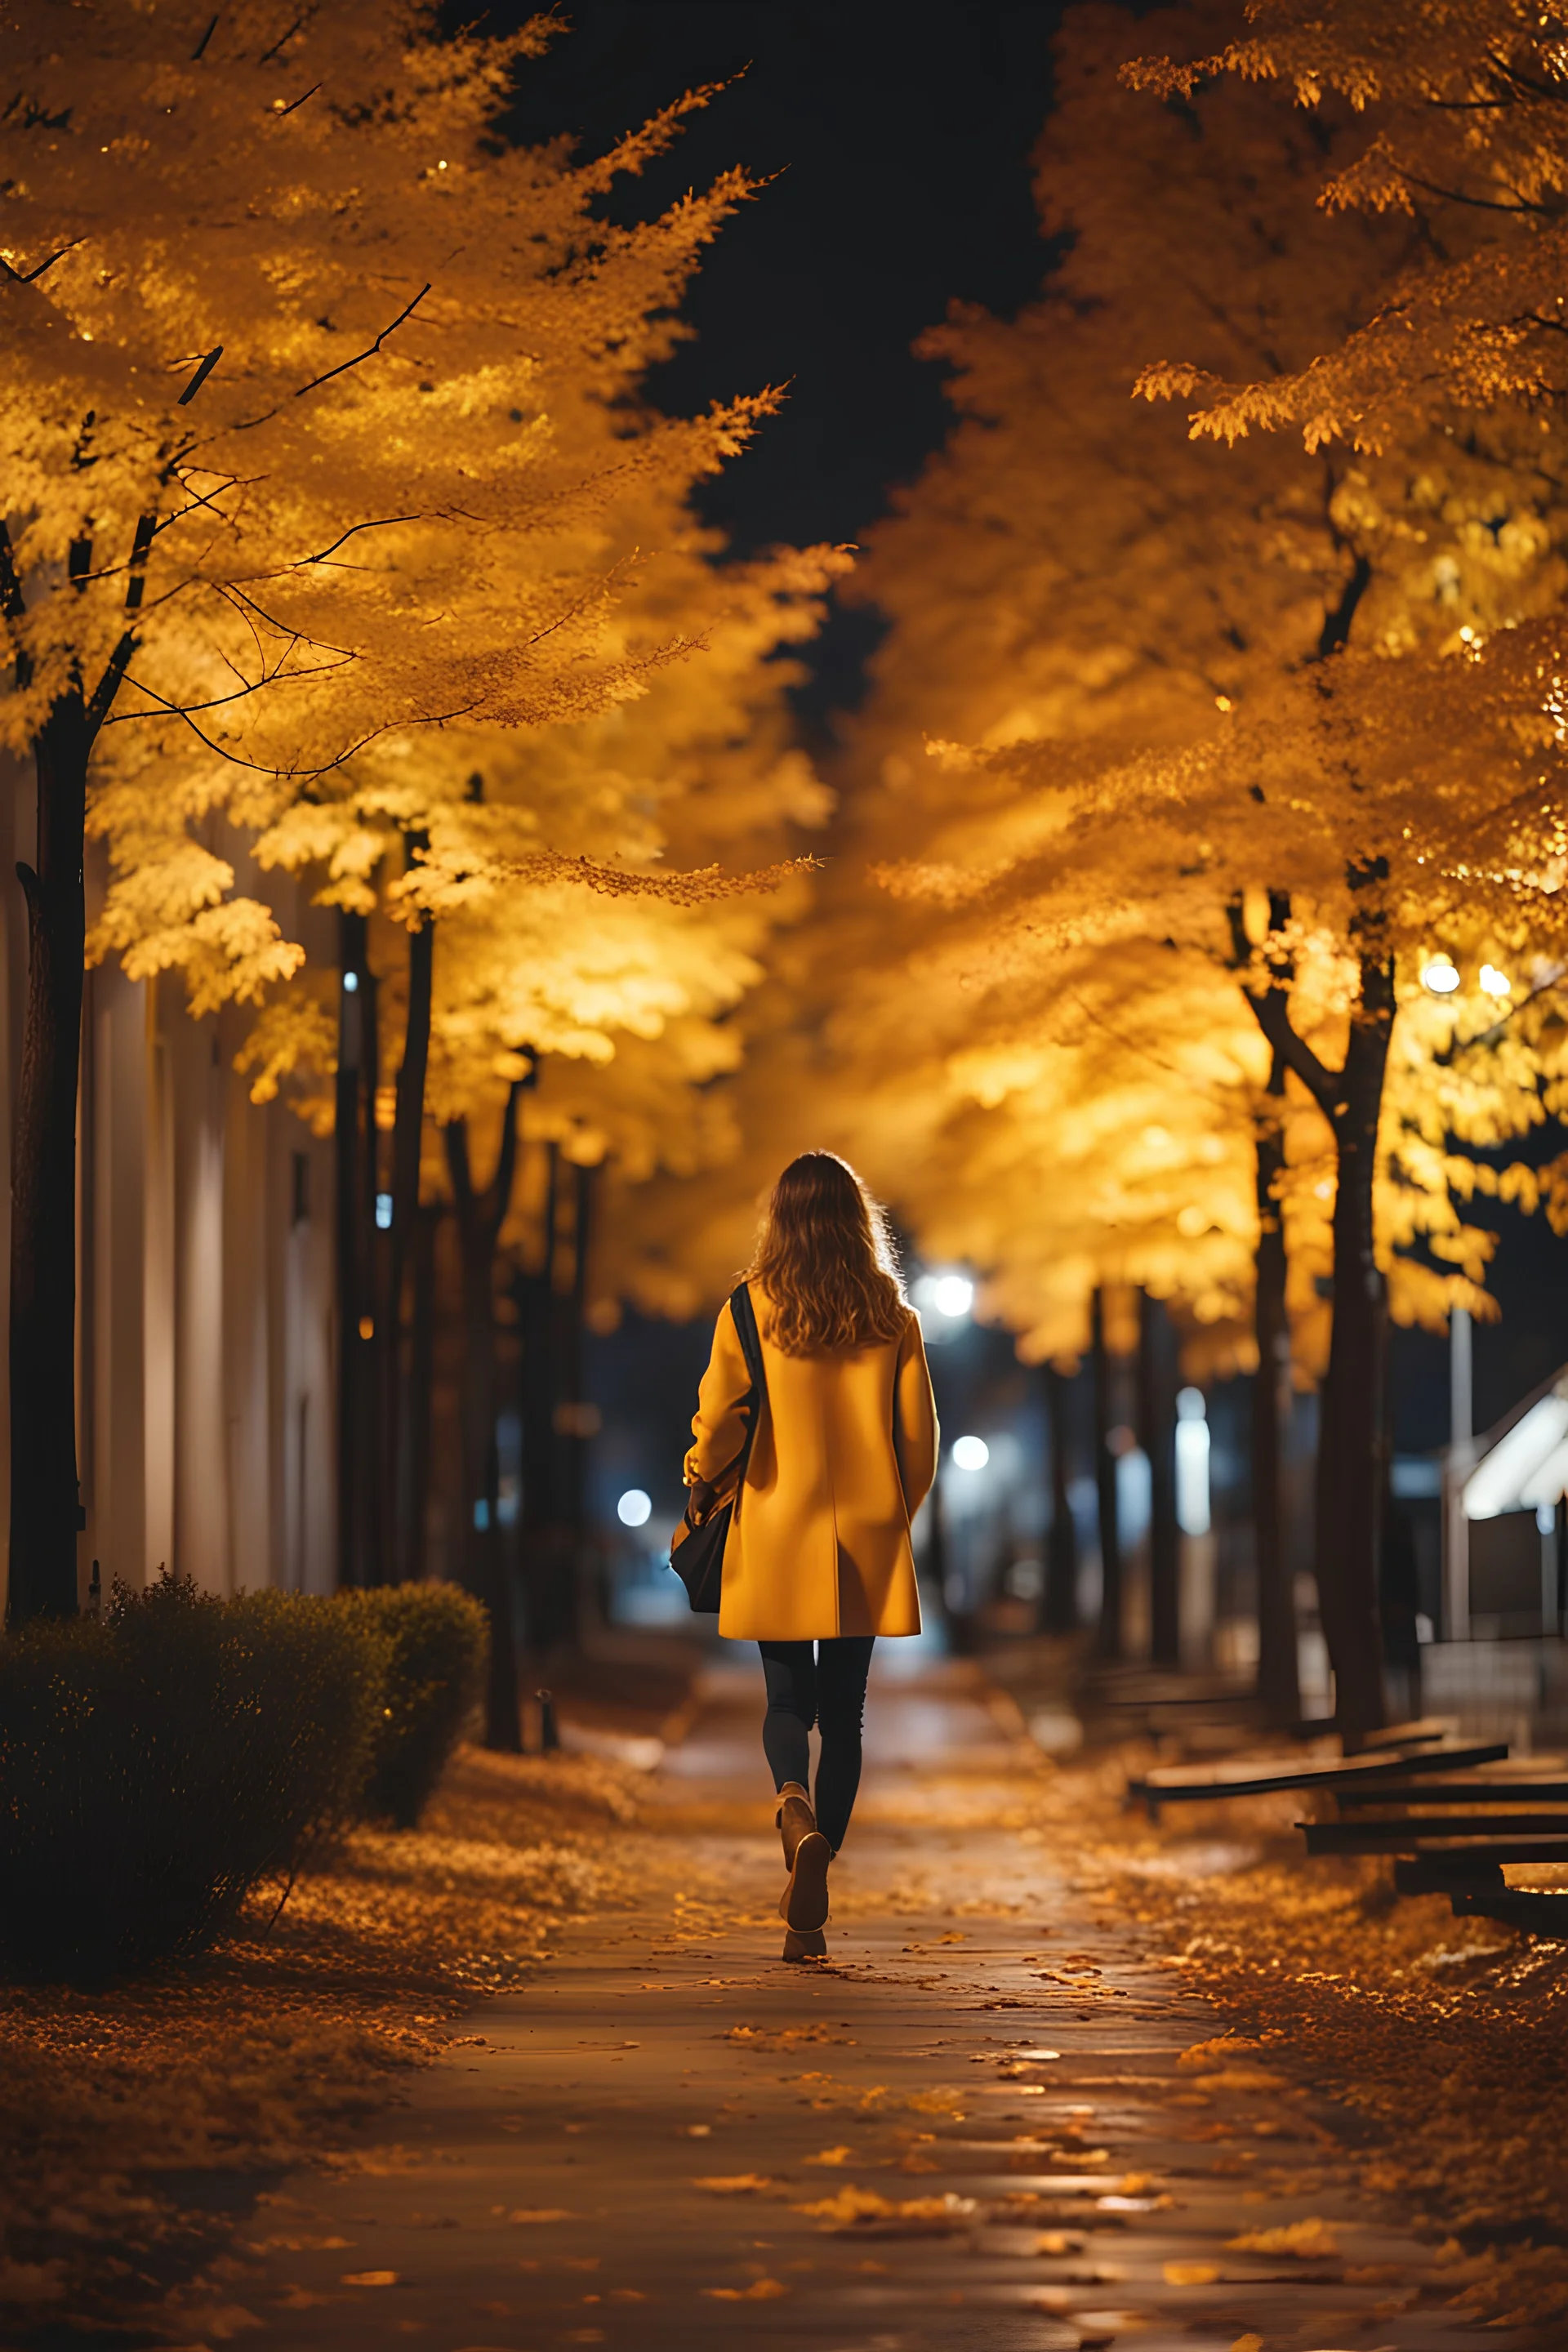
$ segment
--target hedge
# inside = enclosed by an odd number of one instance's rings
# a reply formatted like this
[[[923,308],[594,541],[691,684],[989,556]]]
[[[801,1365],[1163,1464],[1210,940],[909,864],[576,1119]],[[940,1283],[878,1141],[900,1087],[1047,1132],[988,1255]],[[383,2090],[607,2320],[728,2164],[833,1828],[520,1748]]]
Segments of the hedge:
[[[29,1976],[91,1981],[199,1948],[225,1924],[261,1878],[298,1869],[314,1841],[349,1819],[367,1781],[384,1715],[393,1643],[373,1612],[268,1591],[222,1601],[201,1595],[190,1582],[166,1577],[139,1596],[117,1591],[101,1620],[35,1622],[0,1642],[0,1968]]]
[[[412,1583],[340,1594],[334,1605],[374,1630],[387,1643],[390,1655],[362,1810],[373,1816],[389,1817],[399,1828],[415,1827],[480,1695],[487,1653],[488,1618],[479,1602],[450,1584]]]

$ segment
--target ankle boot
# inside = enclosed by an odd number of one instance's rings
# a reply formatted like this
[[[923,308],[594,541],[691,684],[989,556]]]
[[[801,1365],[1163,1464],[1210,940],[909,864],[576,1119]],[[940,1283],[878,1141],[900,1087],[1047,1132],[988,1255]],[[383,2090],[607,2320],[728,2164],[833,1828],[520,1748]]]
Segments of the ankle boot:
[[[808,1935],[822,1928],[829,1916],[827,1884],[831,1850],[825,1836],[814,1827],[801,1835],[795,1848],[789,1880],[779,1905],[780,1914],[793,1931]]]
[[[797,1848],[803,1837],[816,1831],[816,1816],[806,1790],[799,1782],[788,1781],[782,1789],[775,1821],[780,1831],[785,1868],[793,1871]]]
[[[826,1958],[826,1940],[821,1929],[801,1931],[786,1927],[782,1958],[787,1962],[801,1962]]]

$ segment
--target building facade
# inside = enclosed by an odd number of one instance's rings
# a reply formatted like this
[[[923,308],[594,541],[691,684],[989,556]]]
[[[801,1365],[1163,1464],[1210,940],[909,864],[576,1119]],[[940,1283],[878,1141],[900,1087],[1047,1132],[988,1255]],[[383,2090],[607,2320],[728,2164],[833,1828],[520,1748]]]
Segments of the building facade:
[[[217,1594],[266,1586],[323,1592],[334,1583],[334,1355],[331,1142],[317,1140],[282,1101],[258,1108],[233,1062],[249,1022],[245,1007],[193,1021],[177,973],[132,982],[111,962],[87,974],[78,1126],[77,1444],[85,1524],[78,1566],[84,1593],[96,1559],[106,1592],[114,1580],[139,1589],[164,1566]],[[8,1168],[26,986],[26,914],[15,865],[32,856],[35,830],[32,774],[13,761],[0,770],[7,850],[0,877],[0,1138]],[[254,877],[290,934],[331,953],[329,921],[280,877]],[[9,1364],[0,1351],[0,1547],[9,1521]],[[9,1289],[9,1184],[0,1195],[0,1285]],[[89,914],[103,885],[89,851]]]

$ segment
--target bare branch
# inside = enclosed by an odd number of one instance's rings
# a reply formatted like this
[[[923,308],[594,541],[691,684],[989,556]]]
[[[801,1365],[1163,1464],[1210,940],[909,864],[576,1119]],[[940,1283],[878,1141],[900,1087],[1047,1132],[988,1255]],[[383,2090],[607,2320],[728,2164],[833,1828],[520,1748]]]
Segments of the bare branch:
[[[230,765],[278,780],[307,782],[341,771],[372,744],[394,730],[398,722],[392,719],[367,730],[331,759],[315,765],[284,766],[247,758],[212,738],[197,725],[192,713],[174,705],[166,705],[163,714],[184,722],[205,748]],[[429,723],[441,724],[468,714],[459,711]],[[124,714],[126,718],[158,716],[153,712]]]
[[[257,62],[260,64],[266,64],[277,57],[304,25],[305,17],[301,13],[271,47],[261,54]]]
[[[125,611],[135,612],[141,608],[145,586],[145,568],[155,530],[156,518],[153,513],[143,513],[139,519],[135,530],[125,593]]]
[[[387,338],[408,319],[432,288],[432,281],[426,284],[397,316],[377,334],[372,344],[357,354],[295,390],[290,398],[302,397],[377,353]],[[254,429],[279,414],[282,403],[271,410],[250,419],[238,421],[230,430]]]
[[[322,84],[319,81],[308,89],[299,98],[289,104],[276,109],[273,119],[280,121],[289,115],[321,89]]]
[[[1247,1003],[1267,1042],[1306,1087],[1320,1108],[1331,1118],[1343,1096],[1343,1076],[1330,1069],[1292,1027],[1284,992],[1274,986],[1259,992],[1246,988]]]
[[[142,681],[126,673],[124,682],[149,697],[155,709],[121,712],[104,723],[121,724],[161,716],[185,719],[242,700],[277,683],[300,682],[315,676],[331,674],[355,657],[350,655],[333,662],[322,663],[297,671],[285,670],[282,663],[256,680],[245,680],[233,693],[214,697],[190,706],[171,702]]]
[[[29,271],[20,273],[0,256],[0,268],[9,282],[20,285],[33,284],[62,257],[87,241],[84,236],[76,238],[49,256]]]
[[[301,559],[303,563],[311,564],[323,562],[357,532],[419,521],[424,518],[414,514],[405,514],[359,523],[343,531],[337,540],[318,553]]]
[[[105,722],[138,642],[133,631],[127,631],[121,637],[102,673],[85,710],[89,740],[97,735]]]
[[[194,375],[177,398],[176,404],[183,406],[188,404],[203,386],[223,352],[224,347],[220,342],[203,357]]]

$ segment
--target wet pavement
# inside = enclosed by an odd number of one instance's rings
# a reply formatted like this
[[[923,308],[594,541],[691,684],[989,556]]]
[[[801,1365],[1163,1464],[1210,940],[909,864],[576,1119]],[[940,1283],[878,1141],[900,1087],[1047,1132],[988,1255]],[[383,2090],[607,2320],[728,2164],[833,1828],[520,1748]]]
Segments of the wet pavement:
[[[1205,2050],[1225,2025],[1054,1860],[1037,1818],[1043,1767],[975,1672],[888,1649],[870,1694],[867,1782],[837,1884],[826,1967],[785,1967],[773,1908],[783,1878],[758,1741],[760,1677],[744,1666],[710,1675],[692,1731],[655,1776],[645,1829],[646,1904],[570,1927],[529,1989],[476,2011],[465,2040],[363,2138],[346,2169],[288,2181],[261,2205],[233,2278],[248,2347],[308,2352],[405,2343],[427,2352],[554,2352],[554,2347],[812,2347],[816,2352],[1070,2352],[1093,2346],[1164,2352],[1457,2352],[1500,2338],[1452,2311],[1429,2247],[1365,2217],[1343,2174],[1342,2149],[1362,2126],[1240,2049]]]

